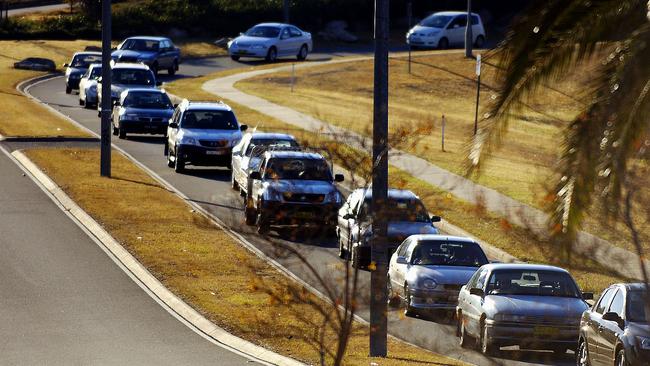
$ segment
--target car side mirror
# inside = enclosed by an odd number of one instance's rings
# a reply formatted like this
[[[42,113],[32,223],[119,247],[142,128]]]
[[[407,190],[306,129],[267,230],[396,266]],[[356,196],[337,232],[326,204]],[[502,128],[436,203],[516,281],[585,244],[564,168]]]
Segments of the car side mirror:
[[[63,66],[64,67],[66,68],[70,66],[68,63],[64,63]]]
[[[259,180],[261,179],[261,175],[260,172],[256,171],[255,171],[250,174],[250,178],[254,180]]]
[[[615,312],[606,312],[602,317],[603,320],[616,322],[619,326],[621,328],[625,327],[624,326],[623,319]]]
[[[408,262],[404,256],[398,256],[396,259],[396,263],[399,264],[408,264]]]
[[[179,104],[177,103],[175,104],[173,104],[173,108],[176,109],[177,108]]]
[[[471,288],[470,290],[470,294],[482,297],[486,296],[483,290],[479,288]]]
[[[335,177],[334,178],[335,182],[343,182],[344,180],[344,175],[342,174],[335,174]]]
[[[353,214],[349,213],[346,213],[343,217],[344,220],[348,220],[354,218]]]
[[[170,122],[169,125],[169,127],[173,129],[177,129],[178,128],[178,124],[175,122]]]
[[[246,124],[240,126],[240,131],[242,131],[242,132],[247,130],[248,129],[248,125],[244,125]]]
[[[586,300],[592,300],[594,299],[594,295],[593,292],[583,292],[582,295],[583,299]]]
[[[431,221],[431,222],[436,223],[434,222],[439,222],[441,221],[441,217],[439,216],[434,216],[436,215],[430,217]]]

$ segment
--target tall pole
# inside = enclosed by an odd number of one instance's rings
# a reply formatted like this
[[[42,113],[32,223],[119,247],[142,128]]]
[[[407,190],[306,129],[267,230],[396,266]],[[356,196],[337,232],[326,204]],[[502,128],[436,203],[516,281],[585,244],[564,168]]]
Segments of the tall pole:
[[[283,15],[284,21],[285,23],[289,23],[290,19],[290,0],[283,0]]]
[[[481,54],[477,55],[476,67],[477,83],[477,89],[475,109],[474,134],[475,135],[476,135],[478,130],[478,114],[480,98],[481,75]]]
[[[110,65],[111,57],[111,0],[102,0],[102,83],[101,123],[100,162],[100,175],[104,177],[111,177],[111,148],[110,119],[112,106],[111,89],[111,69]]]
[[[410,32],[412,25],[412,1],[409,0],[407,4],[407,10],[408,26]],[[412,61],[411,57],[412,49],[410,41],[408,44],[408,73],[411,74],[411,61]]]
[[[371,271],[370,328],[370,357],[385,357],[387,353],[387,248],[387,222],[384,213],[384,209],[388,193],[388,153],[387,149],[388,129],[388,79],[389,75],[388,52],[389,22],[389,0],[375,0],[375,37],[374,76],[373,150],[372,196],[371,210],[373,214],[372,227],[373,236],[371,240],[371,261],[376,265]]]
[[[473,38],[472,29],[472,19],[471,15],[472,11],[472,0],[467,0],[467,20],[465,36],[465,55],[468,59],[472,57]]]

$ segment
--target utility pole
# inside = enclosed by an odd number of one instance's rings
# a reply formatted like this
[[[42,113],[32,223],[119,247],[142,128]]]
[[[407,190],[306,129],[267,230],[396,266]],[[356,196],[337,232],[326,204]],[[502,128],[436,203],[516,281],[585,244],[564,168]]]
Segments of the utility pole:
[[[412,26],[412,2],[413,1],[409,0],[407,4],[407,9],[408,27],[409,31],[411,30]],[[412,48],[409,40],[408,47],[408,73],[411,74]]]
[[[370,357],[385,357],[387,353],[387,228],[387,222],[385,214],[385,205],[388,194],[388,79],[389,75],[388,52],[389,24],[389,0],[375,0],[375,27],[374,86],[373,141],[372,200],[371,206],[372,218],[371,261],[376,265],[371,271],[370,322]]]
[[[472,15],[471,17],[472,9],[472,0],[467,0],[467,20],[465,36],[465,55],[468,59],[472,57],[473,40],[472,27]]]
[[[476,135],[478,130],[478,114],[480,98],[481,75],[481,54],[477,55],[476,67],[477,83],[477,92],[476,97],[475,112],[474,131],[474,135]]]
[[[290,19],[290,0],[283,0],[283,13],[284,23],[289,23]]]
[[[111,148],[110,119],[112,107],[111,88],[111,68],[110,64],[111,58],[111,0],[102,0],[102,83],[101,126],[100,159],[100,175],[104,177],[111,177]]]

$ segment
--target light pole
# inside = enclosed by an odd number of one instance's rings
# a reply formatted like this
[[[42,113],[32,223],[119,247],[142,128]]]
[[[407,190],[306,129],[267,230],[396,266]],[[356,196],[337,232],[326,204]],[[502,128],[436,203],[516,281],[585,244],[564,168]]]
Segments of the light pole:
[[[372,217],[371,262],[375,264],[375,268],[371,268],[370,319],[370,357],[385,357],[387,353],[387,249],[386,241],[387,225],[384,209],[388,193],[388,79],[389,75],[388,52],[389,22],[389,0],[375,0],[375,27],[374,86],[373,140],[372,201],[371,205]]]
[[[472,57],[473,40],[472,27],[472,15],[471,17],[472,9],[472,0],[467,0],[467,20],[465,36],[465,55],[468,59]]]
[[[100,160],[100,175],[104,177],[111,177],[111,149],[110,118],[112,106],[111,89],[111,68],[110,64],[111,58],[111,0],[102,0],[102,82],[101,125]]]
[[[290,19],[290,0],[283,0],[283,13],[284,23],[289,23]]]

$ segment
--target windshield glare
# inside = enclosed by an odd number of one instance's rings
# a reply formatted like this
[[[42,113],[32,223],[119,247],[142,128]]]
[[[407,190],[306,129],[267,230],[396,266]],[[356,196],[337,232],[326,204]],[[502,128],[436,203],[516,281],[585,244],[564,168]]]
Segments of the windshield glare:
[[[155,85],[155,79],[152,72],[150,70],[138,69],[112,69],[112,80],[114,84],[137,85],[144,85],[151,86]]]
[[[173,107],[169,98],[166,94],[161,93],[139,92],[130,92],[126,97],[123,104],[126,107],[136,108],[151,109],[169,109]]]
[[[128,50],[150,52],[157,52],[159,49],[159,42],[151,40],[131,39],[127,39],[124,43],[120,49],[123,50]]]
[[[452,18],[452,16],[440,15],[431,15],[420,22],[419,25],[427,27],[442,28],[444,28],[449,22]]]
[[[571,277],[567,273],[552,271],[543,271],[525,270],[497,270],[492,273],[486,289],[486,293],[492,295],[525,295],[581,298],[577,286]]]
[[[78,68],[87,68],[93,63],[97,63],[101,62],[101,56],[97,55],[78,55],[73,58],[73,59],[71,63],[71,67]]]
[[[271,38],[277,38],[280,33],[280,28],[276,27],[268,26],[255,26],[247,31],[244,35],[252,37]]]
[[[307,180],[315,180],[332,181],[332,177],[329,166],[324,159],[312,159],[290,158],[273,158],[267,165],[265,173],[265,179]]]
[[[631,291],[628,293],[627,310],[627,319],[632,322],[650,323],[650,299],[645,291]]]
[[[412,264],[417,265],[435,265],[479,267],[489,262],[485,255],[478,245],[474,243],[456,242],[424,241],[418,244],[413,253],[412,258]]]
[[[186,111],[181,122],[180,127],[188,129],[234,130],[238,130],[239,127],[233,112],[229,111],[210,110],[208,111],[193,110],[191,111]]]
[[[293,147],[297,147],[298,145],[296,141],[288,139],[252,139],[250,144],[249,144],[245,154],[246,156],[250,156],[253,152],[254,148],[258,146],[262,146],[266,147],[268,146]]]
[[[387,220],[390,222],[417,222],[430,223],[430,218],[428,212],[422,203],[422,202],[416,199],[399,199],[389,198],[387,206]],[[369,217],[369,212],[365,212],[371,207],[371,198],[366,198],[360,214],[361,217]]]

